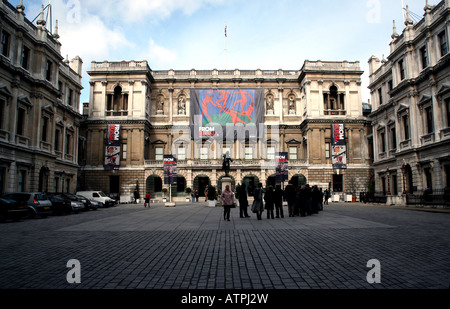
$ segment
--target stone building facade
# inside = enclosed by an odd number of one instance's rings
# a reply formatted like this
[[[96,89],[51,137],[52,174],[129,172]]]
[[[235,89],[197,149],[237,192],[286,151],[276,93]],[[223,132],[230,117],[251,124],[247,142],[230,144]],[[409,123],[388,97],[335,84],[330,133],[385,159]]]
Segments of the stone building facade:
[[[80,98],[82,61],[78,56],[71,61],[65,60],[61,55],[61,45],[58,39],[57,27],[53,33],[47,29],[43,11],[37,21],[37,26],[25,18],[25,8],[22,1],[16,8],[6,1],[0,1],[0,34],[1,38],[0,51],[0,193],[23,191],[64,191],[72,192],[76,190],[78,174],[78,141],[80,120],[79,103]]]
[[[450,56],[448,52],[449,33],[450,1],[446,0],[434,6],[426,5],[423,19],[417,23],[413,22],[408,11],[403,32],[398,34],[395,25],[390,46],[390,55],[385,59],[380,60],[373,55],[369,61],[370,71],[370,86],[373,108],[373,112],[370,116],[373,128],[374,162],[375,184],[376,190],[388,196],[388,203],[405,204],[408,194],[422,194],[427,187],[437,193],[450,186],[450,75],[449,62]]]
[[[177,158],[177,185],[172,185],[174,200],[184,199],[186,187],[199,191],[201,197],[207,184],[220,188],[221,180],[225,173],[222,169],[222,155],[228,152],[232,160],[230,173],[234,185],[245,183],[251,188],[262,182],[264,186],[276,184],[275,156],[279,152],[287,152],[289,156],[288,179],[299,185],[306,184],[317,185],[324,189],[329,188],[338,194],[365,191],[371,180],[370,165],[371,161],[367,137],[371,132],[370,123],[363,114],[361,91],[361,70],[358,62],[339,62],[305,61],[301,70],[175,70],[153,71],[145,61],[105,62],[92,62],[90,72],[90,102],[84,104],[82,134],[87,141],[80,155],[83,163],[80,172],[80,184],[82,189],[102,190],[106,193],[115,193],[128,197],[138,186],[141,197],[148,191],[155,197],[160,197],[163,188],[170,188],[164,182],[163,156],[171,154]],[[255,89],[263,93],[263,100],[256,102],[255,108],[262,108],[264,133],[256,138],[238,137],[231,141],[196,139],[191,136],[192,104],[200,104],[190,95],[197,89],[230,90]],[[332,165],[332,152],[331,127],[334,122],[345,125],[345,137],[347,148],[347,169],[334,169]],[[107,145],[108,127],[112,124],[121,127],[120,167],[113,169],[105,168],[105,149]]]

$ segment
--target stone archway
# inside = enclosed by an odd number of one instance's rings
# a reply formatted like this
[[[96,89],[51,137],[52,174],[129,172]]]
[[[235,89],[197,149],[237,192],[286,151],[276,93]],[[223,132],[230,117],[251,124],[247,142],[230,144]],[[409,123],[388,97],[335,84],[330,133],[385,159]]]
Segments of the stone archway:
[[[295,174],[291,179],[292,184],[296,187],[300,187],[307,184],[307,179],[304,175],[300,174]]]
[[[156,196],[156,194],[158,194],[162,192],[162,180],[160,176],[156,175],[150,175],[146,180],[146,192],[149,192],[151,196]]]
[[[211,186],[211,182],[210,178],[206,175],[202,174],[198,175],[194,178],[193,191],[198,190],[199,196],[201,197],[205,197],[205,190],[206,186]]]
[[[257,188],[258,185],[260,181],[258,177],[255,175],[251,174],[244,176],[242,183],[244,183],[247,189],[248,195],[249,196],[253,196],[253,192],[255,188]]]

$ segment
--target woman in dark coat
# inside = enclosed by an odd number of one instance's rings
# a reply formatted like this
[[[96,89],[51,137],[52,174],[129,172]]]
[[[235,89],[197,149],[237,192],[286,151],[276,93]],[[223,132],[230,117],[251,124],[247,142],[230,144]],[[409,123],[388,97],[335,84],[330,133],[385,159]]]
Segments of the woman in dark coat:
[[[258,220],[262,220],[262,213],[264,210],[264,202],[263,197],[264,191],[260,182],[258,185],[258,188],[255,189],[253,194],[254,196],[254,201],[252,207],[252,212],[257,214],[257,218]]]
[[[264,197],[265,204],[265,208],[267,211],[267,219],[274,219],[274,212],[275,198],[273,188],[274,187],[270,186],[269,187]]]
[[[248,203],[247,192],[245,184],[242,184],[242,185],[239,190],[238,194],[239,198],[240,216],[240,218],[247,218],[251,217],[248,215],[247,207],[248,209]]]
[[[283,205],[283,192],[280,185],[276,185],[275,190],[274,196],[274,200],[276,211],[276,218],[284,218]]]

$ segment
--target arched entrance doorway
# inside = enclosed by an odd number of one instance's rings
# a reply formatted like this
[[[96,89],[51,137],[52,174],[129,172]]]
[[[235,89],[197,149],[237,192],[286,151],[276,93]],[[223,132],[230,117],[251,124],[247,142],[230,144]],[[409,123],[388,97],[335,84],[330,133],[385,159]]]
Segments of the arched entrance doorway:
[[[172,185],[172,196],[184,196],[184,194],[186,187],[186,180],[184,176],[178,175],[177,178],[177,184]]]
[[[413,192],[413,178],[412,169],[410,165],[408,164],[404,166],[404,174],[405,190],[407,194],[412,194]]]
[[[207,185],[210,186],[211,184],[210,178],[208,176],[204,175],[199,175],[194,178],[194,191],[197,190],[198,190],[200,198],[201,197],[205,197],[205,189]]]
[[[259,182],[260,182],[258,177],[254,175],[248,175],[244,177],[243,182],[247,188],[248,196],[253,196],[253,192],[256,187],[258,186]]]
[[[295,174],[291,179],[292,184],[296,187],[300,187],[307,184],[307,180],[305,176],[301,174]]]
[[[158,194],[162,192],[162,180],[159,176],[155,175],[152,175],[148,177],[146,181],[146,193],[149,192],[152,198],[156,196]]]
[[[270,176],[269,176],[266,181],[266,188],[269,188],[267,187],[272,186],[274,189],[276,185],[276,175],[274,174]]]

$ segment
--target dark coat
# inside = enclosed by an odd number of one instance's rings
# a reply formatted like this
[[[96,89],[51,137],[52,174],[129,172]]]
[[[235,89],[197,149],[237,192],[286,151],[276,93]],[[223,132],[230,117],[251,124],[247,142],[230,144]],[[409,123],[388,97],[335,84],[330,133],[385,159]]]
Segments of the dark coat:
[[[274,200],[275,206],[280,207],[282,206],[283,200],[283,192],[280,187],[276,187],[275,191],[274,192]]]
[[[248,207],[248,203],[247,192],[245,188],[245,186],[242,186],[239,191],[239,206],[242,207]]]
[[[296,197],[296,191],[295,187],[292,184],[288,184],[285,189],[285,198],[289,204],[294,204]]]
[[[272,210],[274,209],[275,197],[273,189],[268,189],[264,196],[265,206],[264,208],[268,210]]]
[[[261,188],[256,188],[254,191],[254,201],[252,207],[252,212],[256,213],[258,211],[263,212],[264,210],[264,202],[262,197],[263,197],[264,190]]]

